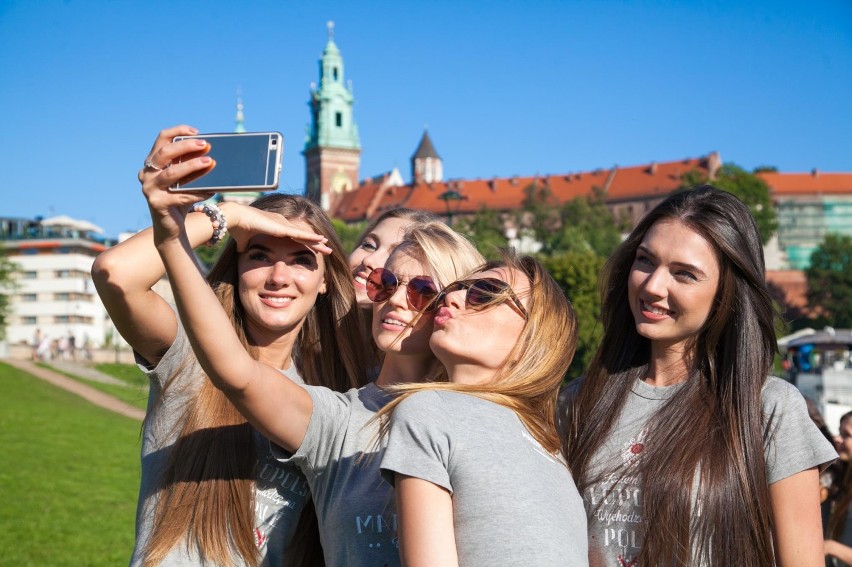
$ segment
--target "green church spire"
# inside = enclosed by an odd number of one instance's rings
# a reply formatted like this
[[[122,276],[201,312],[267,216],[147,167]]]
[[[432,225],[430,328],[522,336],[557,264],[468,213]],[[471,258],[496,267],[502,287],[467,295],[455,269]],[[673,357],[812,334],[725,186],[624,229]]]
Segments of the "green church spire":
[[[319,63],[320,74],[318,87],[312,83],[309,105],[311,109],[311,122],[306,136],[305,151],[318,147],[330,147],[352,149],[361,149],[357,126],[354,120],[353,111],[354,98],[352,92],[351,84],[347,85],[344,81],[344,65],[342,56],[334,40],[334,23],[330,21],[327,25],[329,38]]]
[[[238,89],[237,94],[237,105],[235,133],[245,133],[246,131],[244,124],[244,120],[243,105],[241,97],[241,89]]]

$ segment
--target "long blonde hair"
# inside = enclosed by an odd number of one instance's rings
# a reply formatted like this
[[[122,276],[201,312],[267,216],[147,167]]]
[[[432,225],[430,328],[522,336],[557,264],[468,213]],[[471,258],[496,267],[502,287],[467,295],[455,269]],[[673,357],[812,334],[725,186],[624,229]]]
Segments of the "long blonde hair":
[[[530,289],[527,304],[528,318],[519,338],[492,380],[485,384],[462,384],[434,382],[398,385],[389,389],[400,394],[377,414],[382,435],[387,433],[392,414],[397,405],[413,393],[424,390],[437,389],[469,394],[498,404],[513,410],[533,437],[548,451],[556,454],[560,449],[560,441],[555,420],[558,390],[575,352],[577,337],[577,319],[572,306],[559,286],[537,260],[528,256],[516,257],[507,253],[503,260],[488,262],[477,269],[474,274],[502,267],[521,272],[529,279]]]
[[[198,554],[202,561],[217,565],[231,565],[237,558],[249,565],[258,565],[260,557],[254,539],[253,467],[256,459],[251,427],[223,393],[203,375],[203,383],[195,399],[186,409],[178,425],[180,431],[160,480],[151,536],[145,548],[144,562],[146,566],[159,564],[175,546],[181,543]],[[319,297],[314,307],[307,315],[294,346],[294,359],[305,383],[343,391],[366,384],[366,368],[362,351],[354,346],[351,339],[358,334],[361,324],[347,262],[337,235],[325,214],[312,202],[300,196],[273,194],[257,199],[251,206],[280,214],[290,220],[301,220],[326,237],[333,252],[324,257],[327,292]],[[236,244],[230,241],[207,278],[246,351],[256,360],[259,351],[247,335],[243,308],[236,292],[238,277]],[[203,373],[192,358],[168,379],[164,392],[186,373]],[[162,395],[155,403],[162,403]]]

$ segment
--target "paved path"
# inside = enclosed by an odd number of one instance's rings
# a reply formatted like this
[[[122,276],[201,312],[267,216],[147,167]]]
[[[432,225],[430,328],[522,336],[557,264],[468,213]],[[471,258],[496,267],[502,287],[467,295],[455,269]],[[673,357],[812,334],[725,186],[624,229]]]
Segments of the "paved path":
[[[145,411],[125,403],[111,396],[73,379],[51,370],[39,366],[28,360],[5,359],[3,362],[35,376],[58,387],[62,388],[79,396],[96,405],[117,413],[140,421],[144,419]],[[78,374],[76,365],[73,370],[69,370],[70,373]],[[81,376],[88,379],[90,376]]]
[[[122,386],[126,386],[127,383],[107,374],[100,372],[93,367],[79,362],[60,360],[52,360],[47,364],[61,371],[93,381],[102,383]]]

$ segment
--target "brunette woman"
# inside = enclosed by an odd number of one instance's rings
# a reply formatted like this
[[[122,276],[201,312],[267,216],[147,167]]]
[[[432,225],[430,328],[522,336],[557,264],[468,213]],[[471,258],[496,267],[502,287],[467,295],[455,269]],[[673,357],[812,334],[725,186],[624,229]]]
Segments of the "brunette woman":
[[[836,455],[811,422],[801,395],[792,385],[768,376],[776,347],[773,307],[765,284],[763,252],[757,227],[746,205],[730,194],[705,186],[672,195],[646,215],[610,259],[602,276],[602,321],[605,335],[584,380],[572,388],[567,423],[567,459],[587,507],[591,565],[817,566],[822,564],[818,468]]]
[[[586,518],[581,500],[561,452],[555,421],[558,388],[571,361],[576,346],[576,316],[560,288],[539,263],[529,257],[489,263],[465,279],[450,284],[440,293],[430,346],[447,371],[448,382],[399,386],[403,394],[383,411],[391,415],[382,469],[395,480],[402,563],[407,566],[504,565],[587,566]]]
[[[93,276],[100,295],[118,330],[133,348],[150,381],[148,409],[143,429],[141,485],[137,513],[137,537],[131,565],[280,565],[285,558],[301,511],[310,498],[306,480],[297,468],[280,463],[271,456],[268,440],[251,427],[224,395],[210,384],[194,357],[175,309],[150,288],[165,274],[150,228],[100,255],[93,266]],[[226,245],[203,286],[223,314],[214,332],[226,330],[238,339],[230,346],[252,360],[261,360],[276,370],[278,380],[322,384],[339,391],[364,383],[364,362],[359,348],[353,348],[350,337],[358,332],[359,321],[345,256],[328,219],[315,205],[300,197],[269,194],[248,207],[230,203],[188,215],[182,229],[187,250],[221,237],[225,222],[235,236],[258,224],[288,218],[296,228],[280,236],[306,237],[309,244],[328,253],[318,255],[289,238],[260,237]],[[185,175],[184,164],[167,165],[184,155],[207,149],[193,141],[171,143],[173,136],[193,133],[189,127],[175,127],[160,134],[139,177],[144,186],[165,188]]]
[[[376,303],[373,319],[374,340],[386,354],[377,380],[367,386],[341,394],[324,387],[303,386],[282,377],[275,367],[253,358],[238,348],[239,338],[226,323],[227,317],[199,272],[187,245],[183,207],[188,197],[169,192],[163,184],[143,183],[155,227],[154,242],[167,270],[182,321],[199,362],[210,379],[259,430],[281,448],[281,459],[296,465],[306,474],[316,508],[327,565],[393,565],[399,562],[396,544],[396,523],[390,486],[383,482],[378,469],[380,455],[372,457],[376,427],[364,427],[389,398],[382,388],[388,385],[422,380],[436,370],[437,364],[428,347],[432,316],[424,311],[442,286],[475,268],[483,260],[470,243],[440,223],[410,227],[405,240],[395,248],[384,269],[371,275]],[[293,235],[293,226],[282,219],[277,226],[258,224],[256,233],[234,234],[238,251],[255,239]],[[208,167],[201,157],[171,166],[179,169],[174,175],[187,176]],[[312,256],[328,252],[319,246],[302,249]]]
[[[839,432],[835,439],[835,446],[839,457],[837,467],[830,486],[828,499],[829,513],[825,529],[826,537],[824,544],[824,552],[828,559],[827,564],[837,567],[844,567],[852,564],[852,506],[852,468],[850,464],[852,460],[852,412],[848,412],[841,417],[839,425]]]

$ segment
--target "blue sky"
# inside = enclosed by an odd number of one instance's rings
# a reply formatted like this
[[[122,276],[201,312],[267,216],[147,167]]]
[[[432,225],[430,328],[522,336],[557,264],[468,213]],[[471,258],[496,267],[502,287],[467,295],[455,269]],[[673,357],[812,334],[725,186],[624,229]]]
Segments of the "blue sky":
[[[65,214],[97,223],[110,236],[149,225],[147,210],[135,176],[159,128],[184,122],[209,132],[233,130],[237,88],[242,88],[248,130],[281,130],[286,140],[281,190],[300,193],[304,185],[303,147],[309,85],[318,78],[318,59],[327,40],[326,21],[336,22],[335,40],[344,57],[346,78],[353,81],[362,147],[361,178],[399,167],[408,180],[409,160],[426,124],[450,179],[559,173],[700,156],[717,149],[724,160],[749,168],[771,164],[783,171],[852,171],[852,4],[846,0],[665,1],[453,2],[438,0],[427,2],[161,1],[0,0],[0,190],[3,196],[2,216],[32,217]]]

